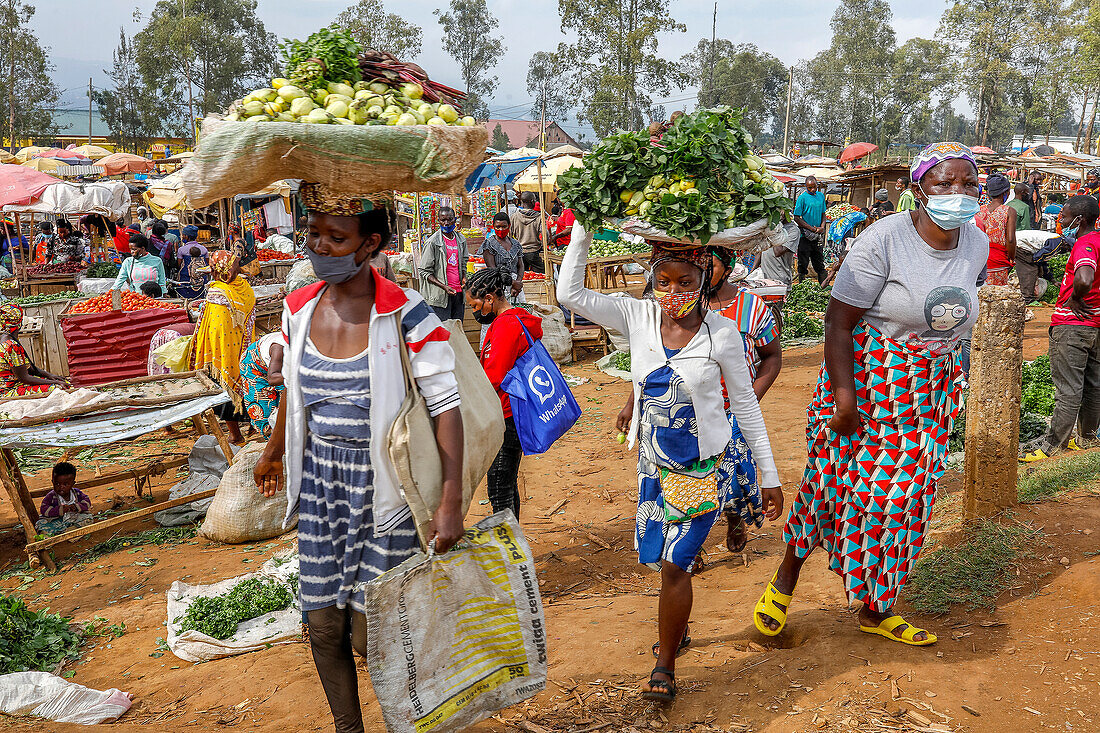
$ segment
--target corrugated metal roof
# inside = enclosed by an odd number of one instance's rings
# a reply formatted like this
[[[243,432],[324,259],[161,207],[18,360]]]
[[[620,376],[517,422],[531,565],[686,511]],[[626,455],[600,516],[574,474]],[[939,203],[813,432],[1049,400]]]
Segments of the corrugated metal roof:
[[[186,312],[182,309],[153,309],[138,311],[113,311],[105,313],[66,315],[61,317],[61,325],[66,340],[71,379],[76,386],[83,386],[107,383],[146,375],[149,347],[152,336],[162,327],[189,322]]]

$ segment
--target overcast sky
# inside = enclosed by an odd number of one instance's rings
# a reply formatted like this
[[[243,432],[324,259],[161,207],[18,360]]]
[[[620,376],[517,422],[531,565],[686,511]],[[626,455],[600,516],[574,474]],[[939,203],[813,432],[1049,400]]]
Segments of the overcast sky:
[[[99,87],[107,84],[103,69],[108,68],[121,25],[130,36],[141,28],[132,21],[135,8],[147,17],[156,0],[41,0],[31,23],[41,42],[50,49],[64,108],[86,108],[88,76]],[[818,0],[721,0],[717,24],[717,35],[738,42],[752,42],[789,64],[808,57],[830,45],[829,20],[838,3]],[[522,118],[531,104],[525,81],[529,56],[539,50],[553,50],[563,38],[556,3],[543,0],[487,0],[491,11],[500,19],[499,31],[507,50],[495,71],[500,81],[491,106],[494,118]],[[258,12],[267,29],[280,37],[303,37],[329,23],[353,0],[259,0]],[[424,48],[417,60],[435,80],[457,87],[462,85],[453,62],[440,45],[441,29],[431,11],[446,4],[444,0],[382,0],[389,12],[398,12],[424,29]],[[687,25],[687,32],[662,35],[659,52],[667,58],[677,59],[711,33],[712,0],[671,0],[672,15]],[[932,37],[946,4],[937,1],[917,3],[893,1],[894,23],[899,43],[915,36]],[[679,101],[694,91],[671,94],[675,107],[691,107],[693,100]],[[575,120],[566,126],[576,130]]]

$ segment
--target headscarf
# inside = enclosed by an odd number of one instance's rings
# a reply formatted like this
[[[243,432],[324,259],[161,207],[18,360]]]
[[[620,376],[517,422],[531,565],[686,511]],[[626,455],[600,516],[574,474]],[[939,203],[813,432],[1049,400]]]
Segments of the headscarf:
[[[653,248],[650,264],[653,272],[660,266],[671,261],[679,261],[694,265],[705,272],[709,263],[711,255],[707,247],[703,246],[694,247],[674,246],[670,243],[651,241]]]
[[[1007,194],[1011,186],[1009,179],[1005,176],[999,173],[995,173],[988,176],[986,184],[986,189],[990,197],[999,197]]]
[[[23,316],[23,309],[19,305],[9,302],[0,303],[0,332],[9,333],[14,333],[18,331],[22,324]]]
[[[881,202],[885,202],[889,200],[889,194],[887,189],[883,188],[878,190],[875,194],[875,199]]]
[[[957,142],[941,142],[932,144],[924,148],[913,160],[910,167],[911,179],[919,183],[921,178],[932,168],[942,162],[954,159],[966,160],[977,170],[977,163],[969,147]]]
[[[209,254],[209,267],[215,278],[223,282],[227,282],[237,255],[230,251],[226,250],[217,250]]]
[[[197,226],[193,225],[184,226],[181,233],[182,233],[184,241],[195,241],[199,230]]]
[[[322,184],[306,182],[301,184],[298,195],[307,211],[338,216],[356,216],[379,208],[392,207],[393,197],[392,192],[381,192],[367,196],[351,195],[335,191]]]

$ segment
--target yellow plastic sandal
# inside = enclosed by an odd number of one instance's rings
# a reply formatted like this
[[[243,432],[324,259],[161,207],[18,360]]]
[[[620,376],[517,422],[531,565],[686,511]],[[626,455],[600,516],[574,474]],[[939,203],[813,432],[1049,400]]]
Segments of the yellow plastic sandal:
[[[860,630],[866,633],[878,635],[890,640],[912,646],[927,646],[933,644],[937,641],[937,637],[924,629],[918,628],[907,622],[899,615],[894,615],[885,619],[876,627],[872,627],[860,625]],[[900,637],[893,633],[898,627],[907,624],[909,626],[902,632]],[[923,641],[917,641],[913,638],[922,631],[928,637]]]
[[[775,586],[777,571],[766,588],[764,593],[754,608],[753,618],[756,629],[766,636],[777,636],[785,626],[787,618],[787,611],[778,606],[777,602],[783,604],[788,610],[793,596],[780,593]],[[762,613],[777,621],[779,625],[777,629],[773,630],[766,626],[760,617]]]

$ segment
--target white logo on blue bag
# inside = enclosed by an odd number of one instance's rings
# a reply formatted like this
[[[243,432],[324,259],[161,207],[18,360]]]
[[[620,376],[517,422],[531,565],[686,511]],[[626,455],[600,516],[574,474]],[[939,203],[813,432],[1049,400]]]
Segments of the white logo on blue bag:
[[[546,368],[541,365],[537,365],[530,373],[528,377],[528,385],[531,392],[538,396],[543,404],[553,397],[555,390],[552,378]]]

